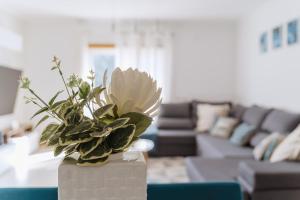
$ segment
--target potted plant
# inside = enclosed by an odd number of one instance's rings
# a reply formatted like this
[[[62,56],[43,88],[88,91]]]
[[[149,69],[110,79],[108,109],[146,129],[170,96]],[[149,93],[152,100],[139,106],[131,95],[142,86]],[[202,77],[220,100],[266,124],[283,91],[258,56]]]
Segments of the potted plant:
[[[112,73],[111,79],[109,85],[107,82],[107,73],[104,74],[102,86],[95,86],[95,73],[91,70],[86,82],[74,73],[67,79],[64,77],[61,66],[61,62],[58,58],[54,57],[52,70],[57,71],[65,87],[65,91],[59,91],[48,101],[43,100],[31,87],[29,79],[25,77],[20,78],[21,88],[27,90],[28,94],[25,98],[27,103],[32,103],[39,107],[37,111],[32,117],[43,115],[37,124],[37,126],[50,119],[51,121],[42,132],[40,142],[53,147],[55,156],[65,153],[64,161],[59,168],[59,190],[61,199],[70,199],[70,194],[72,199],[92,199],[91,193],[89,187],[93,189],[95,195],[104,195],[103,200],[106,193],[114,194],[108,190],[104,192],[103,188],[107,188],[106,184],[111,184],[108,180],[116,180],[116,185],[121,183],[117,179],[135,178],[140,185],[139,177],[146,184],[145,164],[134,161],[130,162],[119,159],[118,162],[109,162],[112,156],[119,155],[128,149],[132,143],[139,139],[140,135],[145,131],[152,122],[153,116],[157,114],[159,106],[161,102],[161,88],[157,88],[157,83],[146,73],[130,68],[124,71],[117,67]],[[128,169],[136,169],[136,174],[131,173],[132,178],[127,172],[122,178],[117,170],[126,170],[126,164]],[[66,98],[61,100],[57,100],[59,95],[64,92],[67,94]],[[103,191],[98,194],[95,190]],[[140,169],[142,176],[138,175]],[[132,187],[127,190],[132,192]],[[101,179],[96,181],[94,177]],[[92,166],[90,167],[79,167],[81,166]],[[119,175],[114,178],[114,174]],[[109,178],[106,174],[110,174]],[[94,184],[92,188],[90,184]]]

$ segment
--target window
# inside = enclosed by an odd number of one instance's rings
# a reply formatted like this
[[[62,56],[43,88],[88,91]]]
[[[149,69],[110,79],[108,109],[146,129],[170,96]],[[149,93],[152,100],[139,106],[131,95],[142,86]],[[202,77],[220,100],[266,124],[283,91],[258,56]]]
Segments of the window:
[[[95,73],[95,82],[96,86],[102,85],[103,77],[105,70],[108,70],[108,74],[111,74],[115,66],[115,46],[112,44],[90,44],[89,47],[89,54],[91,63],[93,67],[93,69]]]

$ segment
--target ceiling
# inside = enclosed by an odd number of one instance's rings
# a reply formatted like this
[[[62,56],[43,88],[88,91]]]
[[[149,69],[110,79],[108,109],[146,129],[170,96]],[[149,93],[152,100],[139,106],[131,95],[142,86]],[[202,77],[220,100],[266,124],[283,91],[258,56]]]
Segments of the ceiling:
[[[70,17],[84,19],[166,19],[170,20],[175,19],[188,19],[217,18],[236,19],[244,14],[250,12],[267,0],[0,0],[0,9],[8,13],[26,18],[47,17]]]

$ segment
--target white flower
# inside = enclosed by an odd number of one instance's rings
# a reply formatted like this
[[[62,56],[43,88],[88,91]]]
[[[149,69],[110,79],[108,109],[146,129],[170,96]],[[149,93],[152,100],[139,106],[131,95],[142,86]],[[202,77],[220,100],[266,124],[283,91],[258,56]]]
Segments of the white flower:
[[[143,113],[151,117],[157,116],[162,99],[160,98],[162,89],[157,87],[157,82],[153,80],[149,74],[145,72],[141,72],[136,69],[134,71],[131,67],[123,72],[120,68],[116,68],[113,72],[111,77],[111,81],[110,85],[106,85],[107,79],[106,72],[103,79],[103,87],[107,87],[104,92],[105,100],[107,104],[116,104],[118,108],[118,114],[121,115],[130,112],[136,112]]]

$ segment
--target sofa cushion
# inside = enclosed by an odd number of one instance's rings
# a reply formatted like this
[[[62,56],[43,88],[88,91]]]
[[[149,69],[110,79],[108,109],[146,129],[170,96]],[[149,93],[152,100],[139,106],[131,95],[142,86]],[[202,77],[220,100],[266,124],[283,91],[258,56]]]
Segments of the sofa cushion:
[[[238,173],[238,167],[240,160],[238,159],[212,159],[196,157],[189,157],[185,159],[185,162],[188,175],[191,181],[196,182],[218,181],[233,181],[237,179]]]
[[[286,160],[299,161],[300,161],[300,125],[298,125],[298,127],[290,134],[284,139],[282,143],[280,143],[278,147],[275,150],[270,160],[272,162],[277,162]]]
[[[243,115],[247,108],[247,107],[244,106],[240,104],[235,104],[234,106],[233,104],[230,114],[230,116],[235,118],[241,120]]]
[[[193,100],[191,104],[192,110],[192,117],[195,124],[197,123],[198,116],[197,113],[197,108],[199,104],[203,104],[218,105],[227,105],[231,108],[232,105],[231,102],[227,101],[207,101],[197,100]]]
[[[245,122],[250,125],[252,125],[258,129],[259,129],[264,120],[266,116],[271,110],[269,109],[254,105],[246,109],[246,110],[242,117],[243,122]]]
[[[230,137],[234,129],[238,122],[239,121],[235,118],[227,117],[218,117],[217,121],[216,122],[210,131],[210,134],[213,136],[219,137],[227,139]]]
[[[160,112],[159,116],[161,117],[172,118],[191,118],[191,104],[189,103],[170,103],[166,104],[162,104],[160,107]]]
[[[230,110],[230,107],[227,105],[219,105],[203,104],[199,104],[197,107],[197,115],[198,117],[196,129],[197,131],[202,132],[207,131],[211,129],[217,117],[222,116],[227,116]]]
[[[271,155],[273,152],[273,151],[280,142],[282,142],[285,136],[283,134],[277,133],[273,133],[268,136],[269,137],[264,138],[258,145],[257,144],[253,151],[254,158],[257,160],[269,160]]]
[[[256,133],[251,139],[250,142],[250,146],[253,147],[257,146],[261,141],[270,135],[269,133],[265,132],[260,132]]]
[[[300,122],[300,114],[298,114],[287,112],[282,110],[274,109],[267,115],[262,125],[262,129],[269,132],[276,132],[285,133],[289,133],[295,129],[296,127]]]
[[[230,143],[228,140],[220,138],[215,137],[208,134],[200,134],[196,136],[197,145],[198,149],[198,154],[206,158],[253,158],[252,152],[252,148],[244,147],[240,147]]]
[[[195,127],[193,122],[192,119],[188,118],[170,118],[160,117],[157,122],[157,127],[160,129],[193,129]]]
[[[248,160],[249,161],[242,161],[239,165],[239,179],[240,179],[247,184],[249,189],[253,191],[258,190],[262,190],[291,189],[300,188],[300,170],[299,163],[285,162],[277,163],[273,163],[256,161],[252,161]]]
[[[243,146],[247,145],[250,141],[251,137],[253,136],[255,131],[255,127],[246,123],[243,123],[236,127],[230,139],[230,142],[236,145]]]

